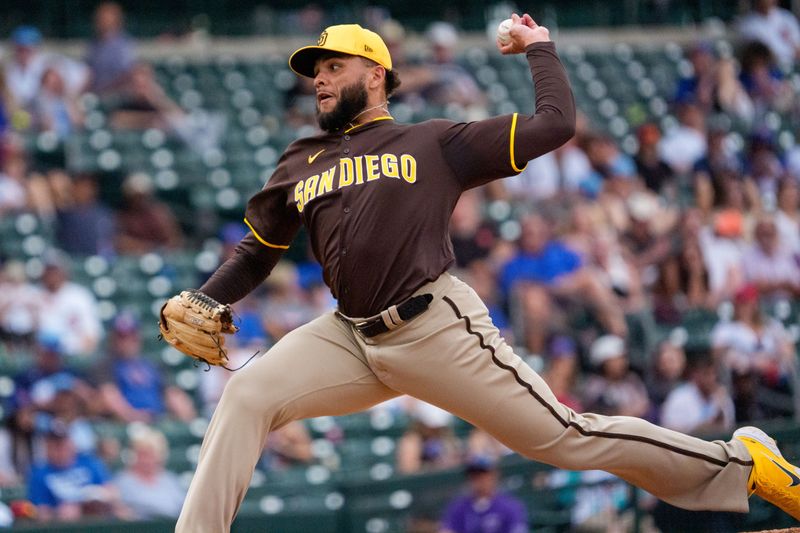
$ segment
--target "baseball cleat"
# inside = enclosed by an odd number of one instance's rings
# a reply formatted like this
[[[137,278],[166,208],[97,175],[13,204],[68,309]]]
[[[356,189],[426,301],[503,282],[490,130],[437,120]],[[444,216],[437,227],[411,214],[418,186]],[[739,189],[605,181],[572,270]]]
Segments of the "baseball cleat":
[[[741,441],[751,454],[754,464],[747,482],[750,496],[754,493],[778,507],[796,519],[800,520],[800,470],[785,459],[779,450],[774,440],[761,430],[751,426],[740,428],[734,432],[733,437]]]

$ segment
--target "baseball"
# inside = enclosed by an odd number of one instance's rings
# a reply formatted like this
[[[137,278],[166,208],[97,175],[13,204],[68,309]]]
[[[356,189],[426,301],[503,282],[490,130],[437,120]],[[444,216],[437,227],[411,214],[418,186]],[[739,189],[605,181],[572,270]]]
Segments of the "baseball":
[[[511,27],[513,23],[511,19],[507,19],[502,21],[499,25],[497,29],[497,37],[498,41],[502,44],[508,44],[510,41],[510,36],[509,32]]]

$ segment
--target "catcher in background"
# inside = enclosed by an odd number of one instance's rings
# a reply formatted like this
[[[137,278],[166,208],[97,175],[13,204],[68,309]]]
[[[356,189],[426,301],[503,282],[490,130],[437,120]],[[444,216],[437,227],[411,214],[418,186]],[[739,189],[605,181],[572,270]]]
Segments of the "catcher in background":
[[[263,281],[304,223],[327,285],[338,302],[338,309],[294,330],[229,381],[206,433],[195,474],[176,529],[179,533],[228,532],[246,491],[268,432],[302,418],[351,413],[406,393],[447,410],[486,431],[523,456],[568,470],[604,469],[680,508],[747,512],[749,495],[755,492],[800,519],[800,472],[783,458],[772,439],[756,428],[741,428],[729,442],[708,442],[658,427],[637,418],[579,414],[558,402],[543,380],[514,353],[491,322],[485,305],[469,286],[446,272],[454,260],[447,230],[451,213],[461,192],[523,170],[525,162],[560,146],[574,134],[575,108],[567,78],[547,31],[526,15],[512,17],[509,43],[497,45],[502,54],[526,54],[535,87],[535,113],[530,116],[511,114],[470,123],[434,120],[412,125],[396,124],[389,113],[387,100],[399,82],[386,46],[378,35],[355,24],[327,27],[316,45],[297,49],[288,62],[298,75],[313,78],[321,134],[296,141],[285,150],[271,179],[248,202],[245,220],[251,230],[238,245],[236,251],[199,290],[165,305],[161,326],[165,339],[194,357],[210,356],[209,364],[224,362],[223,334],[233,331],[227,308]]]

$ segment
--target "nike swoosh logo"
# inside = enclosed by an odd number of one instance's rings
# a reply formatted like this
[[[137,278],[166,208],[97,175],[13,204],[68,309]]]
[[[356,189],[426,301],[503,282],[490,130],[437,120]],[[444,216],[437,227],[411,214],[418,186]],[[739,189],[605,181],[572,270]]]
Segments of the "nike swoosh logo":
[[[308,156],[308,163],[309,165],[313,163],[316,158],[323,152],[326,150],[324,149],[321,150],[312,156]]]
[[[800,485],[800,477],[796,473],[792,472],[774,460],[770,459],[773,463],[791,478],[792,482],[788,487],[794,487]]]

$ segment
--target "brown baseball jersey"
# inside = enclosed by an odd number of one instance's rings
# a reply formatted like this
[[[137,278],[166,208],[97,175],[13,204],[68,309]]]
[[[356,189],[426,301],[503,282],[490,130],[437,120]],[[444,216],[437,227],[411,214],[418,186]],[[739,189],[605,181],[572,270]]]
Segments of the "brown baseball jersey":
[[[551,42],[531,44],[526,51],[536,90],[536,112],[531,116],[513,114],[467,123],[435,119],[414,125],[398,124],[390,117],[383,117],[336,132],[301,139],[288,146],[267,185],[249,201],[244,219],[252,232],[240,244],[235,264],[247,259],[250,266],[224,265],[201,290],[225,303],[237,300],[266,276],[284,249],[288,248],[301,224],[307,226],[314,255],[323,267],[323,276],[343,314],[355,317],[371,316],[411,295],[415,289],[439,276],[453,264],[454,256],[448,234],[449,218],[462,191],[522,171],[527,161],[558,147],[573,135],[575,108],[567,77]]]

